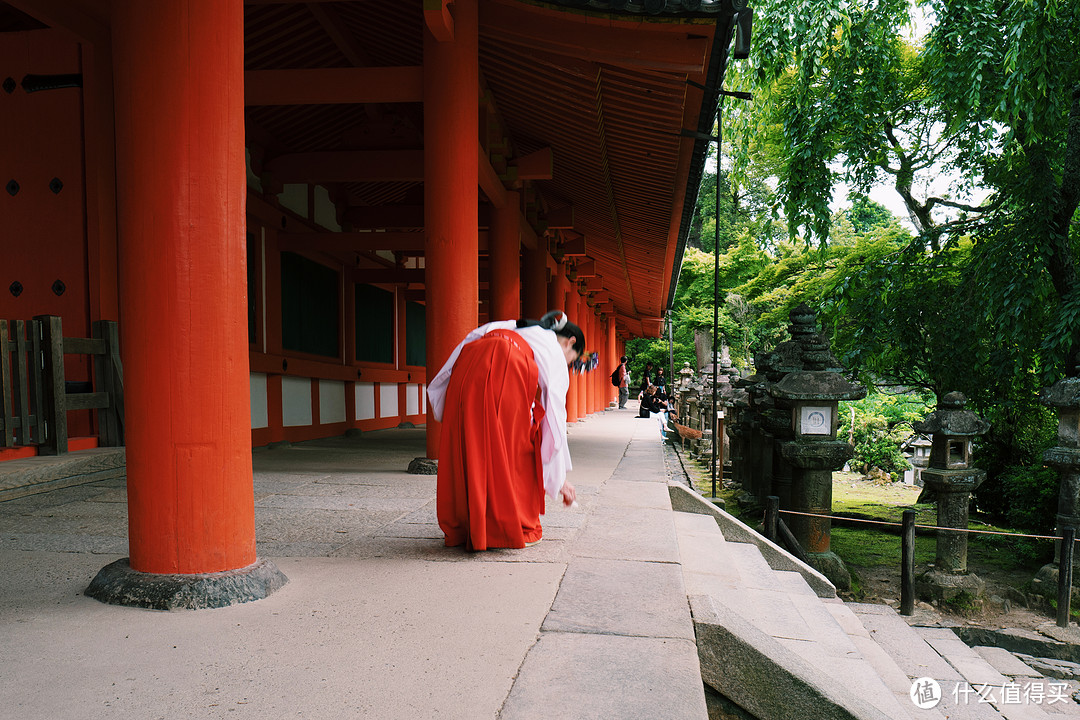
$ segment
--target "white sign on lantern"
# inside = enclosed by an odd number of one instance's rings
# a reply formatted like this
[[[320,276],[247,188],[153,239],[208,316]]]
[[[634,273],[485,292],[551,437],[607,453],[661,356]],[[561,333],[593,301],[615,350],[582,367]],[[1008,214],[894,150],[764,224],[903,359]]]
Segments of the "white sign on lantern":
[[[800,426],[801,434],[806,435],[831,435],[832,431],[832,408],[829,406],[801,406]]]

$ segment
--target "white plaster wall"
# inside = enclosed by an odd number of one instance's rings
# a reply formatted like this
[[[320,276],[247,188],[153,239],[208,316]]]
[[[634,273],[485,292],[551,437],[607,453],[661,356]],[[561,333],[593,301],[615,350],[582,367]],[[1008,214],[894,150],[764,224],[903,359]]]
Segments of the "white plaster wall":
[[[282,377],[282,386],[283,425],[287,427],[302,426],[308,426],[312,425],[311,398],[311,382],[310,378]]]
[[[410,416],[419,414],[420,410],[421,385],[417,384],[408,384],[406,387],[406,415]]]
[[[355,401],[357,420],[369,420],[375,418],[375,394],[374,383],[366,382],[357,382],[355,385]]]
[[[325,380],[320,380],[319,384],[320,406],[320,424],[340,423],[346,421],[345,394],[345,384],[339,381]]]
[[[281,205],[304,217],[308,217],[308,193],[306,184],[284,184],[282,192],[278,194],[278,198]]]
[[[267,378],[265,374],[257,373],[250,373],[250,380],[251,427],[254,429],[268,427],[267,386]]]
[[[328,190],[324,187],[320,185],[316,185],[314,189],[314,197],[315,209],[314,218],[316,223],[334,232],[341,232],[341,227],[337,221],[335,204],[330,198]]]
[[[380,398],[380,411],[379,416],[383,418],[390,417],[396,417],[399,415],[398,404],[398,387],[397,383],[381,383],[379,396]]]
[[[427,388],[426,384],[422,386],[421,411],[422,413],[426,414],[427,410]]]

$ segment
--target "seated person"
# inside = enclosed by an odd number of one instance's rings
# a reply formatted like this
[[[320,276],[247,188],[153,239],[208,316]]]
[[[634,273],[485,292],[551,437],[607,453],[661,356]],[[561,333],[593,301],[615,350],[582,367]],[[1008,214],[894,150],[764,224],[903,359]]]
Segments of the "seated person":
[[[643,396],[641,402],[642,413],[647,411],[651,417],[657,420],[659,427],[661,440],[666,439],[667,416],[668,406],[666,395],[662,395],[654,385],[650,385]]]

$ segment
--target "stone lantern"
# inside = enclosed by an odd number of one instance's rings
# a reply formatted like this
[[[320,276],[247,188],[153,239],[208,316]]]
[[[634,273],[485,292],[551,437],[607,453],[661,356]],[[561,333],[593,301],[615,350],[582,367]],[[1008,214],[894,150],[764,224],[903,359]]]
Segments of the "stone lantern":
[[[679,386],[680,390],[686,390],[694,379],[694,372],[689,362],[684,362],[684,366],[679,372]]]
[[[937,523],[939,527],[967,530],[971,494],[986,479],[985,471],[971,467],[971,440],[989,430],[989,424],[973,412],[964,409],[966,397],[957,391],[942,397],[937,409],[924,420],[913,424],[915,432],[931,436],[931,447],[928,467],[921,472],[923,483],[937,498]],[[934,568],[919,577],[916,588],[925,595],[947,600],[964,591],[979,596],[986,586],[981,579],[967,571],[967,533],[938,530],[937,535],[937,550]]]
[[[1043,390],[1040,396],[1040,403],[1056,409],[1058,417],[1058,445],[1047,450],[1042,457],[1045,463],[1055,468],[1060,473],[1056,527],[1057,535],[1066,527],[1072,527],[1080,531],[1080,376],[1070,376]],[[1036,590],[1048,596],[1053,596],[1057,592],[1059,547],[1056,547],[1055,562],[1043,567],[1032,582]],[[1080,576],[1076,569],[1080,563],[1080,553],[1074,553],[1074,584]],[[1080,353],[1077,357],[1077,375],[1080,375]]]
[[[780,455],[793,469],[790,496],[790,510],[808,515],[791,515],[791,530],[805,551],[811,565],[823,573],[840,589],[850,588],[850,576],[841,559],[831,551],[831,521],[826,517],[815,518],[811,516],[831,514],[832,472],[841,468],[853,453],[852,445],[837,438],[839,400],[858,400],[867,394],[863,387],[846,379],[829,351],[827,342],[817,332],[801,332],[799,339],[803,369],[787,373],[769,388],[769,393],[790,408],[792,439],[779,443]],[[802,305],[803,315],[809,311]]]

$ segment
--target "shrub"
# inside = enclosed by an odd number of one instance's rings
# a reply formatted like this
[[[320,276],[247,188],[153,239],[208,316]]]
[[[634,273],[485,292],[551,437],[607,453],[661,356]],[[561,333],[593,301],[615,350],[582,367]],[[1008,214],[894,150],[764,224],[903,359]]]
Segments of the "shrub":
[[[1040,533],[1052,531],[1054,526],[1060,480],[1057,472],[1051,468],[1043,466],[1036,467],[1012,466],[1001,475],[1000,480],[1005,494],[1009,500],[1006,518],[1010,526]]]

